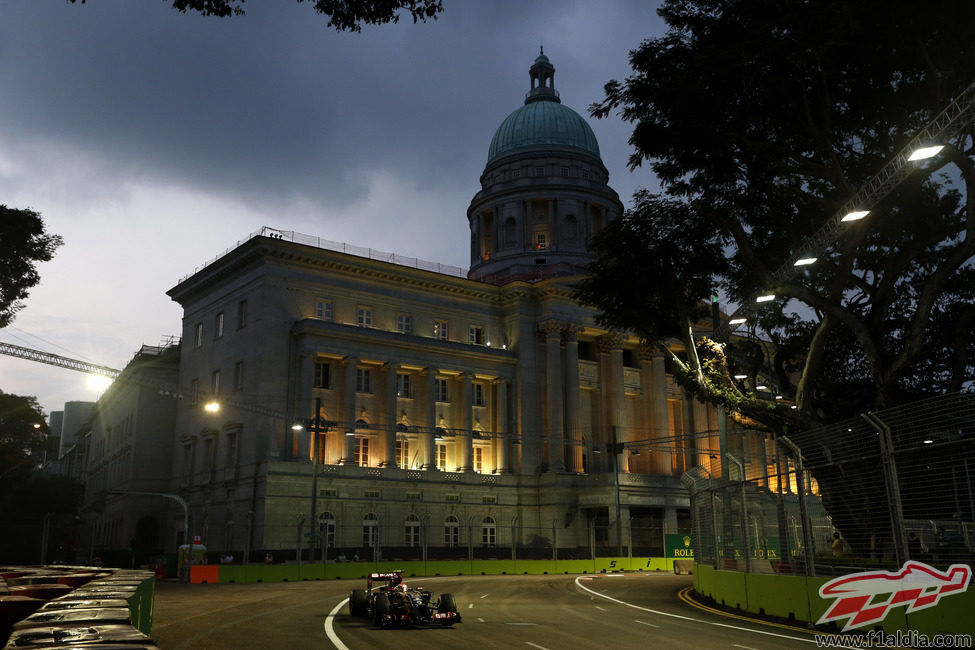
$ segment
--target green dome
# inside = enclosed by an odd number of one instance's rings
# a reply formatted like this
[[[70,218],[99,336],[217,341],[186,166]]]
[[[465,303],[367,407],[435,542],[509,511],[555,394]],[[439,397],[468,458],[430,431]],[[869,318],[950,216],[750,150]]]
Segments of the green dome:
[[[599,159],[599,150],[596,138],[591,128],[581,116],[571,109],[563,105],[557,100],[544,100],[538,99],[515,110],[503,121],[494,134],[489,149],[488,164],[502,156],[522,149],[537,148],[544,149],[550,146],[567,147],[580,150]]]

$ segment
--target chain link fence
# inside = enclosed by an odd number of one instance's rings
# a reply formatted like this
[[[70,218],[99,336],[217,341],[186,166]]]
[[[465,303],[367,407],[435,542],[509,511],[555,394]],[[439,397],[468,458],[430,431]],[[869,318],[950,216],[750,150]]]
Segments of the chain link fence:
[[[710,467],[696,466],[684,474],[681,482],[690,490],[696,561],[730,570],[803,575],[838,575],[867,567],[898,568],[909,558],[939,566],[972,561],[975,539],[975,393],[964,393],[942,396],[862,416],[822,428],[766,440],[764,444],[720,453]]]

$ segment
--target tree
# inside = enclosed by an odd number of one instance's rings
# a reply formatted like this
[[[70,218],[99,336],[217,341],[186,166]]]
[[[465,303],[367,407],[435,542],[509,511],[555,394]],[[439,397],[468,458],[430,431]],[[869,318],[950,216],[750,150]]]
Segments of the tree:
[[[38,213],[29,209],[16,209],[0,204],[0,328],[7,326],[13,319],[15,313],[23,307],[22,300],[27,297],[29,289],[37,284],[40,278],[35,266],[35,262],[50,261],[56,248],[63,242],[61,236],[46,234],[42,219]]]
[[[338,31],[347,31],[360,32],[363,24],[376,24],[399,23],[401,9],[407,11],[415,23],[435,19],[443,11],[442,0],[313,0],[312,5],[315,12],[329,17],[328,27],[333,27]],[[190,11],[197,12],[205,16],[226,17],[245,14],[243,6],[246,0],[172,0],[173,8],[183,13]],[[81,4],[85,4],[87,0],[81,0]],[[69,0],[72,4],[78,0]],[[297,0],[299,4],[306,0]]]
[[[975,79],[974,5],[957,0],[939,0],[919,12],[916,3],[894,0],[780,2],[776,0],[667,0],[658,11],[670,27],[664,36],[646,41],[630,53],[631,77],[605,85],[605,98],[590,109],[599,118],[616,111],[633,125],[631,169],[648,162],[664,187],[664,196],[638,195],[633,210],[592,242],[599,256],[590,279],[579,286],[579,298],[601,310],[605,323],[643,333],[670,355],[679,381],[690,392],[777,433],[819,425],[969,385],[975,375],[975,340],[969,334],[975,315],[975,241],[973,140],[971,127],[889,193],[864,220],[852,222],[831,243],[825,244],[809,270],[780,280],[773,274],[928,122]],[[724,347],[695,332],[695,304],[706,303],[717,290],[737,304],[759,291],[777,296],[748,322],[749,333],[771,344],[765,359],[734,338]],[[775,403],[731,377],[739,372],[758,377],[788,399]],[[684,353],[674,354],[658,335],[681,339]],[[635,285],[642,292],[636,305],[622,306],[633,298]],[[629,268],[615,265],[625,253]]]
[[[42,462],[47,443],[49,431],[40,407],[35,397],[27,397],[0,392],[0,503],[13,485],[23,483],[30,475],[33,469]]]

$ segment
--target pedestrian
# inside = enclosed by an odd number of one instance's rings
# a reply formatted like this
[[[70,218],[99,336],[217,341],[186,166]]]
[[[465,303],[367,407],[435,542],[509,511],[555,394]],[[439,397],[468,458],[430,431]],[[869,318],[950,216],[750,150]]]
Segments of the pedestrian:
[[[909,558],[912,559],[917,560],[921,559],[922,553],[922,545],[920,540],[914,532],[909,532],[907,545]]]
[[[273,557],[271,553],[272,552],[267,552],[264,559],[264,563],[267,564],[271,564],[273,561]]]
[[[843,542],[841,536],[839,532],[833,532],[833,540],[831,544],[832,554],[835,559],[841,557],[843,550]]]

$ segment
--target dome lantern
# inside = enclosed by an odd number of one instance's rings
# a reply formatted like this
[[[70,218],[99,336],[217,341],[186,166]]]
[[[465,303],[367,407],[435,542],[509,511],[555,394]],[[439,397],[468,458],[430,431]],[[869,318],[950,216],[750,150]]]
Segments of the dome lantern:
[[[544,50],[540,46],[540,54],[535,60],[529,71],[531,84],[530,90],[525,99],[525,104],[537,101],[550,101],[561,102],[558,93],[554,87],[554,78],[555,68],[544,54]]]

